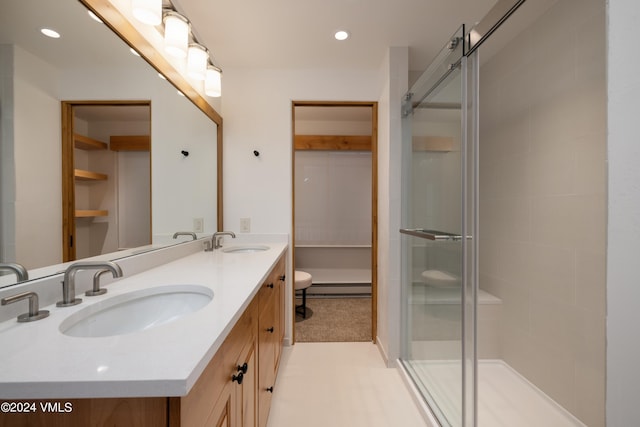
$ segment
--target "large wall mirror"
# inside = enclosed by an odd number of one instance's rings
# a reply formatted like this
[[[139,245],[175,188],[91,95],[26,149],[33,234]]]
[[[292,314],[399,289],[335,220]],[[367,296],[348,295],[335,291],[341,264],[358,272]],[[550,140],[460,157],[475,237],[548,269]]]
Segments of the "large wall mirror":
[[[142,250],[180,243],[171,237],[178,231],[194,231],[194,225],[203,226],[198,236],[214,233],[220,224],[219,207],[221,136],[221,119],[215,121],[190,99],[182,95],[147,62],[130,51],[129,46],[106,25],[91,18],[86,7],[78,0],[23,0],[2,2],[0,9],[0,262],[17,262],[29,269],[29,280],[57,273],[63,260],[62,135],[66,131],[62,118],[63,102],[129,102],[147,104],[151,122],[146,125],[150,140],[148,171],[150,185],[147,196],[150,200],[146,220],[151,241]],[[132,113],[88,123],[87,119],[79,119],[87,133],[104,134],[105,121],[118,121],[120,127],[135,127],[126,123],[139,115]],[[103,256],[116,259],[141,251],[125,244],[116,246],[127,251],[115,251]],[[16,283],[15,274],[0,275],[0,287]],[[61,35],[58,39],[47,38],[40,33],[40,28],[52,28]],[[107,220],[82,218],[83,224]]]

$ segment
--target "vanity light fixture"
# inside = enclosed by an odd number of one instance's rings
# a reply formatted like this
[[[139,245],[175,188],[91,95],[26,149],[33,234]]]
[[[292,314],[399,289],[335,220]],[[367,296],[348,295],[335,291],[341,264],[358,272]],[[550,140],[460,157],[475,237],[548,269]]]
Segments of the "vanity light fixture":
[[[187,56],[190,28],[190,24],[186,17],[174,11],[167,11],[164,16],[164,44],[166,52],[170,55],[177,58],[186,58]]]
[[[178,59],[176,70],[192,80],[203,82],[205,94],[210,97],[221,97],[221,69],[213,64],[208,49],[198,41],[191,31],[191,24],[187,17],[177,11],[170,0],[130,0],[131,10],[134,17],[144,24],[156,26],[159,31],[163,31],[164,49],[168,56]],[[185,95],[179,91],[181,96]]]
[[[339,41],[343,41],[349,38],[350,35],[348,31],[344,30],[338,30],[340,31],[336,31],[334,35],[335,39]]]
[[[39,31],[41,31],[41,33],[48,37],[57,39],[58,38],[62,37],[61,36],[58,32],[52,29],[48,28],[43,28]]]
[[[162,23],[162,0],[132,0],[131,7],[132,5],[132,15],[139,21],[148,25],[158,25]]]
[[[221,97],[221,71],[219,68],[212,65],[209,65],[207,68],[205,81],[204,86],[205,94],[210,97]]]
[[[191,43],[188,48],[187,63],[187,74],[192,78],[200,81],[205,80],[205,76],[207,71],[207,66],[209,59],[209,54],[207,49],[203,45],[196,43]]]

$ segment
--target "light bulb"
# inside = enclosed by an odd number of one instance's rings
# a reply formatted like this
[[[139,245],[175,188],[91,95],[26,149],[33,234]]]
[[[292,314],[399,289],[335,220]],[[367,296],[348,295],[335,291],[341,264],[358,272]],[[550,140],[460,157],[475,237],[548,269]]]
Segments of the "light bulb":
[[[350,37],[350,33],[344,30],[338,30],[334,35],[335,39],[341,41],[343,41]]]
[[[206,95],[212,97],[221,97],[221,71],[217,68],[209,65],[206,72],[206,76],[204,84],[205,92]]]
[[[152,25],[159,25],[162,21],[162,0],[132,0],[132,13],[137,20],[145,24]]]
[[[164,42],[167,53],[172,56],[178,58],[185,58],[187,54],[189,35],[189,21],[184,17],[176,12],[170,11],[172,12],[167,12],[164,18],[165,27]]]
[[[189,44],[187,60],[187,73],[191,78],[202,81],[205,77],[209,55],[207,49],[203,46],[196,43]]]

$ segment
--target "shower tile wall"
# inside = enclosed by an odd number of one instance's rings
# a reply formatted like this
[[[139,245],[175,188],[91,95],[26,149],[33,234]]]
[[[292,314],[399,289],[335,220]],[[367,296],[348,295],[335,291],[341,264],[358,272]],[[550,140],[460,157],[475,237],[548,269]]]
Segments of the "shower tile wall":
[[[371,152],[298,151],[295,158],[296,164],[295,186],[296,190],[295,204],[296,220],[295,228],[296,244],[315,245],[370,245],[371,238]]]
[[[501,351],[503,359],[590,427],[604,426],[605,354],[606,99],[605,72],[605,2],[601,0],[560,0],[539,19],[513,39],[480,68],[480,154],[481,158],[480,195],[480,287],[503,300]]]

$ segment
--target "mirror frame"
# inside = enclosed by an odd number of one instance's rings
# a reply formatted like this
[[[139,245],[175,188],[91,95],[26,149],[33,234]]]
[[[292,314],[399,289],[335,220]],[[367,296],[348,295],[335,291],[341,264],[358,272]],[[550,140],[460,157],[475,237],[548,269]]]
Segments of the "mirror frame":
[[[223,118],[208,101],[202,96],[182,74],[165,59],[162,53],[146,40],[143,36],[109,0],[79,0],[85,7],[94,13],[119,37],[128,45],[139,53],[144,60],[148,63],[158,72],[165,76],[170,83],[180,91],[199,109],[217,125],[217,230],[223,230],[223,155]]]

